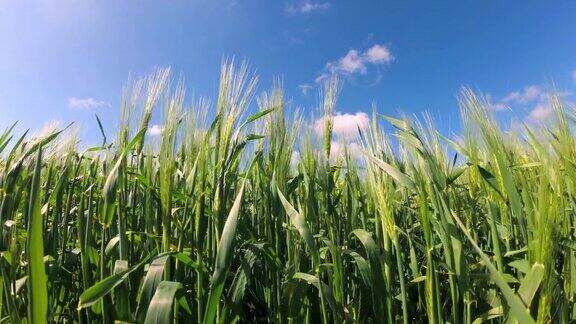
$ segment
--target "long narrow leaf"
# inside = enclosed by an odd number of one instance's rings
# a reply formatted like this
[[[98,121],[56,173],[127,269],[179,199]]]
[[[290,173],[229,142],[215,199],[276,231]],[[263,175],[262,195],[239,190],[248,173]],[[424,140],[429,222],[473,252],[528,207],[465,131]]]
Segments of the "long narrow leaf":
[[[48,303],[47,280],[44,263],[43,222],[41,210],[40,183],[42,160],[42,147],[40,146],[37,154],[29,202],[29,213],[30,217],[26,249],[29,257],[28,264],[28,295],[29,299],[28,308],[28,315],[30,323],[39,324],[47,322]]]

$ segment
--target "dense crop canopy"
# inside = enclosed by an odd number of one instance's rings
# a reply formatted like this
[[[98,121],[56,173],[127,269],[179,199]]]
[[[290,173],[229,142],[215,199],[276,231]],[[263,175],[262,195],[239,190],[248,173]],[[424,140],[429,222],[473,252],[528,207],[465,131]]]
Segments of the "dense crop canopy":
[[[122,100],[121,124],[115,140],[111,142],[98,118],[103,140],[100,146],[80,149],[72,127],[18,136],[13,125],[0,135],[0,319],[11,323],[77,322],[90,323],[119,321],[136,323],[199,322],[350,323],[417,322],[444,323],[500,322],[539,323],[576,321],[576,269],[576,147],[573,132],[574,112],[554,96],[549,99],[555,116],[545,125],[528,124],[516,134],[501,132],[486,100],[465,89],[460,98],[464,134],[458,139],[443,138],[430,124],[407,118],[400,119],[374,114],[350,145],[335,141],[334,122],[339,84],[335,77],[328,80],[323,90],[321,122],[314,127],[298,115],[288,120],[283,92],[278,86],[254,99],[257,79],[245,68],[224,63],[214,110],[204,98],[186,106],[183,87],[171,87],[169,70],[161,70],[127,87]],[[154,109],[165,112],[160,136],[146,135]],[[395,128],[393,137],[383,131],[385,125]]]

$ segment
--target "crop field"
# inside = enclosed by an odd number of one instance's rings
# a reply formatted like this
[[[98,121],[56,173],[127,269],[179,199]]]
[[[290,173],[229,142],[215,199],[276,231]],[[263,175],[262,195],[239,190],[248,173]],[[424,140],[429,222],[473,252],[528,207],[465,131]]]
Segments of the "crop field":
[[[0,133],[0,318],[3,323],[79,322],[84,323],[447,323],[566,323],[576,321],[576,236],[576,145],[573,131],[574,109],[554,95],[549,98],[555,113],[546,124],[524,124],[515,132],[502,132],[485,97],[464,88],[459,97],[463,130],[460,137],[442,136],[428,118],[391,117],[373,113],[369,126],[358,130],[354,147],[342,144],[334,155],[333,122],[340,85],[336,77],[326,80],[319,101],[323,132],[319,136],[303,113],[290,113],[280,85],[262,94],[256,92],[256,78],[244,65],[222,64],[217,98],[188,101],[182,86],[176,85],[166,68],[127,85],[122,95],[120,122],[116,134],[108,134],[98,118],[100,142],[80,145],[73,126],[53,127],[40,132],[17,133],[15,125]],[[153,138],[147,134],[154,111],[163,115],[161,136]]]

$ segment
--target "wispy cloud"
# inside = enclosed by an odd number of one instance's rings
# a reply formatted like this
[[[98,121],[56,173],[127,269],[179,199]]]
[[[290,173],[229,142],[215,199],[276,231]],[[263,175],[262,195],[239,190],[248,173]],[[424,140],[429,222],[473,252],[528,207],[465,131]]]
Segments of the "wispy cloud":
[[[302,93],[302,94],[306,96],[307,95],[309,91],[313,89],[313,86],[309,84],[305,83],[306,84],[302,84],[298,85],[298,87]]]
[[[165,128],[161,125],[155,124],[148,128],[147,133],[151,136],[157,136],[161,135],[164,129]]]
[[[543,104],[539,104],[533,108],[530,112],[528,117],[529,121],[542,121],[547,119],[551,115],[553,111],[552,107],[549,104],[545,103],[541,103]]]
[[[328,62],[320,75],[315,80],[316,84],[325,80],[330,74],[337,74],[349,76],[357,74],[362,75],[366,75],[370,66],[381,66],[390,63],[395,59],[388,47],[380,44],[375,44],[364,51],[361,51],[357,49],[351,49],[342,57],[335,61]]]
[[[90,97],[91,98],[83,98],[71,97],[69,98],[68,99],[68,107],[74,109],[92,109],[109,107],[111,106],[108,102],[104,101],[100,101]]]
[[[571,76],[572,76],[572,80],[575,84],[576,82],[576,69],[574,71],[573,69]]]
[[[493,105],[493,107],[497,112],[506,109],[513,109],[510,107],[520,107],[524,109],[528,109],[529,111],[525,121],[530,122],[539,122],[545,120],[551,115],[552,109],[549,104],[548,95],[546,91],[542,87],[535,85],[528,85],[522,89],[510,92]]]
[[[552,92],[539,85],[528,85],[522,89],[510,92],[492,105],[492,109],[496,111],[501,111],[507,109],[512,110],[512,107],[518,107],[528,111],[527,117],[525,119],[526,122],[540,122],[546,120],[552,115],[553,109],[550,100],[550,96]],[[565,97],[571,94],[567,92],[553,92],[560,97]]]
[[[510,93],[503,98],[502,98],[501,102],[507,104],[525,104],[533,102],[537,100],[542,100],[546,96],[546,92],[539,86],[534,85],[530,85],[521,90],[514,91]]]
[[[296,3],[292,3],[288,4],[285,8],[286,13],[291,14],[308,14],[316,12],[321,12],[325,11],[330,8],[330,2],[317,2],[311,1],[305,0],[307,1],[303,1]]]
[[[233,0],[229,2],[226,7],[230,10],[236,8],[238,5],[239,4],[237,0]]]

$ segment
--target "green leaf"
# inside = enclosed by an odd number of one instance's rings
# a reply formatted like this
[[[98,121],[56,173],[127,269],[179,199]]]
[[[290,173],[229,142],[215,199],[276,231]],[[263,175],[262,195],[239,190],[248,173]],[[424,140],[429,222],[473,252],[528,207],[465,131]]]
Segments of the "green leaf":
[[[314,264],[317,268],[320,263],[319,253],[316,242],[313,235],[309,228],[305,218],[289,203],[278,187],[276,187],[278,195],[285,210],[290,220],[293,225],[298,231],[304,240],[311,252],[314,260]]]
[[[478,318],[473,321],[473,324],[480,324],[486,321],[497,318],[502,317],[504,314],[504,309],[502,306],[498,306],[491,309],[487,312],[483,314]]]
[[[518,290],[518,294],[524,303],[526,307],[530,307],[530,305],[542,281],[544,274],[544,266],[539,263],[534,263],[531,269],[527,274],[522,280],[520,286]]]
[[[394,118],[389,116],[381,115],[382,118],[389,122],[396,128],[400,130],[406,131],[410,129],[410,125],[407,121],[400,119]]]
[[[531,316],[522,299],[517,295],[514,292],[508,285],[505,279],[495,266],[491,263],[490,259],[482,250],[474,240],[460,219],[452,212],[452,216],[484,263],[486,267],[489,271],[492,278],[496,284],[500,289],[510,308],[510,314],[514,317],[521,323],[535,323],[534,319]]]
[[[215,322],[216,312],[220,299],[230,264],[233,258],[234,242],[236,231],[245,184],[244,180],[238,193],[227,218],[220,239],[220,243],[218,247],[215,262],[214,271],[212,276],[208,300],[203,322],[206,323],[211,324]]]
[[[493,174],[486,169],[480,166],[481,165],[476,165],[477,168],[479,172],[482,177],[490,187],[491,187],[501,196],[502,196],[497,179],[495,178]]]
[[[414,189],[415,187],[413,180],[410,177],[391,165],[385,162],[366,151],[363,150],[364,155],[372,162],[398,182],[400,184],[410,189]]]
[[[124,283],[114,289],[112,293],[113,294],[114,306],[118,319],[124,319],[126,320],[130,318],[130,310],[129,293],[128,286]],[[115,263],[113,273],[115,274],[123,272],[128,269],[128,262],[125,260],[116,260]]]
[[[151,262],[145,277],[143,281],[138,300],[138,306],[136,312],[138,321],[141,321],[145,318],[150,300],[152,299],[158,284],[162,280],[166,264],[169,259],[170,253],[162,253],[154,258]]]
[[[174,301],[177,297],[180,305],[188,314],[192,313],[190,308],[182,293],[182,298],[178,298],[178,292],[181,292],[182,284],[178,282],[166,281],[162,281],[158,285],[147,311],[144,323],[149,324],[171,323],[174,322]]]
[[[247,119],[245,123],[241,126],[244,126],[257,120],[267,115],[276,109],[276,107],[271,108],[267,109],[258,112],[253,115]]]
[[[26,246],[26,250],[28,257],[28,275],[29,279],[28,290],[28,320],[34,324],[47,323],[48,301],[47,280],[44,263],[43,222],[41,211],[40,181],[42,162],[42,147],[40,146],[38,150],[32,184],[29,201],[29,209],[28,213],[30,216]]]
[[[332,289],[326,284],[318,279],[318,277],[307,273],[297,272],[293,275],[293,279],[298,279],[303,280],[310,285],[312,285],[318,289],[322,286],[322,291],[329,305],[333,312],[336,312],[336,304],[333,293]]]
[[[188,255],[182,252],[177,252],[172,254],[173,257],[184,264],[192,268],[197,270],[199,269],[206,270],[205,268],[201,268],[199,264],[195,261]]]
[[[524,259],[518,259],[508,263],[508,265],[516,269],[525,274],[527,274],[531,269],[530,265],[528,260]]]
[[[235,275],[227,298],[230,302],[225,308],[220,322],[227,323],[231,321],[232,313],[234,313],[239,316],[242,312],[242,304],[248,284],[250,280],[254,265],[256,261],[256,254],[250,250],[246,250]]]
[[[12,137],[12,132],[17,123],[18,122],[14,122],[10,127],[6,128],[4,132],[0,136],[0,153],[4,152],[3,151],[11,140],[13,136]]]
[[[126,270],[114,274],[98,282],[86,290],[80,295],[79,299],[78,310],[92,305],[100,300],[104,296],[111,292],[114,288],[123,282],[128,278],[131,273],[135,271],[149,261],[150,255],[143,260],[139,263]]]
[[[98,115],[96,114],[95,113],[95,118],[96,118],[99,129],[103,138],[103,142],[102,144],[103,146],[106,145],[107,138],[105,134],[105,132],[100,119]]]
[[[385,309],[383,303],[385,299],[386,289],[381,266],[381,258],[379,249],[372,237],[372,234],[362,229],[356,229],[351,233],[358,238],[364,247],[369,261],[371,274],[370,277],[371,282],[369,286],[371,288],[373,308],[374,312],[378,318],[385,318]]]
[[[372,281],[372,276],[369,263],[366,260],[366,259],[356,252],[352,251],[348,253],[352,258],[360,274],[363,283],[364,283],[365,287],[371,287]]]
[[[108,174],[102,190],[102,194],[104,198],[103,212],[101,214],[100,223],[105,227],[109,227],[113,221],[115,208],[114,203],[115,205],[119,173],[120,169],[123,163],[125,158],[130,151],[145,134],[146,129],[141,129],[123,150],[113,167]]]

